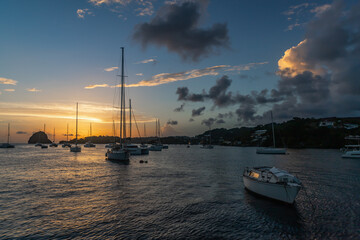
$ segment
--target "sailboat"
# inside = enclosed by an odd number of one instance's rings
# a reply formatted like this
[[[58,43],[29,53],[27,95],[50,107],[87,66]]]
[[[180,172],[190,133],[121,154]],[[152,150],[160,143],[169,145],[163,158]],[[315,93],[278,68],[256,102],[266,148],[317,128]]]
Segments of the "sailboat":
[[[92,143],[90,142],[92,141],[89,141],[85,143],[84,146],[85,147],[89,148],[94,147],[96,147],[96,145]],[[90,122],[90,138],[92,135],[92,125]]]
[[[138,147],[138,145],[134,144],[131,143],[132,131],[132,110],[131,99],[129,99],[129,142],[124,145],[125,149],[127,149],[130,153],[130,155],[142,155],[142,151],[141,148]]]
[[[163,147],[163,146],[160,141],[160,124],[159,119],[156,119],[156,138],[158,139],[157,143],[152,144],[149,149],[151,151],[162,151]]]
[[[113,119],[113,124],[112,129],[113,131],[114,143],[109,143],[105,145],[105,148],[111,148],[115,145],[116,139],[115,135],[116,135],[115,127],[115,123]]]
[[[81,147],[77,145],[78,129],[78,102],[76,105],[76,137],[75,146],[71,146],[70,148],[70,152],[81,152]]]
[[[68,134],[69,130],[69,124],[67,124],[67,131],[66,138],[67,136],[66,144],[65,142],[62,146],[63,148],[66,147],[71,147],[71,145],[68,141],[69,132]]]
[[[10,143],[10,123],[8,123],[8,130],[7,143],[4,143],[0,145],[0,148],[15,148],[15,146],[11,144]]]
[[[273,115],[271,110],[270,114],[271,112],[272,129],[273,143],[273,147],[260,147],[256,149],[256,153],[259,154],[286,154],[286,149],[284,148],[276,148],[275,137],[274,128]]]
[[[55,143],[55,127],[54,129],[53,138],[53,142],[48,146],[52,147],[58,147],[58,144]]]
[[[120,144],[115,144],[112,148],[107,151],[105,155],[109,160],[113,160],[123,162],[128,162],[129,160],[130,154],[128,150],[124,148],[124,142],[126,139],[126,128],[125,101],[125,96],[124,75],[124,47],[121,47],[122,53],[121,77],[121,83],[120,104]]]

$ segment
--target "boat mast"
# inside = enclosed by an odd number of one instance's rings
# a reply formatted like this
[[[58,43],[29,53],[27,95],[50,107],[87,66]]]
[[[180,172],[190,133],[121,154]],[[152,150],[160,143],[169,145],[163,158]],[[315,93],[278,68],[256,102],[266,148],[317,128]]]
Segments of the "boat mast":
[[[7,142],[9,145],[10,139],[10,123],[8,123],[8,135]]]
[[[116,143],[116,136],[115,127],[115,123],[113,119],[113,126],[112,124],[113,130],[114,143]]]
[[[90,136],[92,136],[92,123],[90,123]]]
[[[55,144],[55,128],[54,128],[53,141]]]
[[[69,124],[67,122],[67,136],[66,134],[67,138],[67,143],[68,141],[68,134],[69,128]]]
[[[76,140],[75,144],[77,147],[77,143],[78,131],[78,104],[77,102],[76,109]]]
[[[144,137],[146,137],[146,126],[144,122]]]
[[[131,115],[132,112],[131,99],[129,99],[129,125],[130,123],[129,128],[129,140],[131,144],[132,130],[132,123],[131,119],[132,121],[131,117],[132,113]]]
[[[273,146],[275,149],[276,144],[275,143],[275,139],[274,128],[273,115],[271,110],[270,114],[271,113],[272,128],[273,142]]]

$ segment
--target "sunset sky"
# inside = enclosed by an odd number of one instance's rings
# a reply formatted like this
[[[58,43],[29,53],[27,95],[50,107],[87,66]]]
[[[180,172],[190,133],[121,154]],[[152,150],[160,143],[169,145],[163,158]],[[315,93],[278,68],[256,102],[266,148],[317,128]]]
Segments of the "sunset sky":
[[[163,136],[182,135],[194,136],[210,128],[250,126],[270,122],[269,111],[273,110],[275,121],[282,121],[297,117],[360,116],[360,1],[241,0],[225,1],[214,0],[184,1],[140,0],[15,0],[1,0],[0,8],[0,142],[6,141],[7,123],[11,123],[11,142],[26,142],[33,132],[43,129],[45,123],[50,138],[55,127],[57,141],[65,139],[66,125],[70,124],[70,133],[75,133],[75,104],[79,101],[80,137],[87,136],[92,122],[93,135],[112,135],[112,120],[117,121],[115,86],[119,83],[120,47],[125,47],[126,99],[131,98],[136,119],[142,135],[145,123],[148,136],[154,135],[155,119],[160,118]]]

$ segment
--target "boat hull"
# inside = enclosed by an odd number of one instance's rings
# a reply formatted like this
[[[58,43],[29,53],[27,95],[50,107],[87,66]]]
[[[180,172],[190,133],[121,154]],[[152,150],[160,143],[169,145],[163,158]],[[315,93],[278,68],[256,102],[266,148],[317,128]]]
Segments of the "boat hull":
[[[162,151],[162,146],[160,145],[153,145],[151,146],[150,146],[149,150],[152,151]]]
[[[257,148],[256,151],[257,154],[286,154],[286,149],[282,148]]]
[[[106,155],[108,159],[108,160],[112,160],[117,161],[127,162],[129,161],[129,157],[130,153],[128,151],[124,151],[120,150],[121,151],[110,151],[106,153]]]
[[[11,144],[5,143],[3,144],[2,145],[1,143],[0,148],[15,148],[15,146]]]
[[[149,153],[149,149],[147,148],[140,148],[141,150],[141,155],[148,155]]]
[[[81,147],[75,146],[70,148],[70,152],[81,152]]]
[[[259,195],[272,199],[287,203],[289,204],[293,204],[298,193],[301,188],[301,186],[297,185],[294,186],[281,184],[263,182],[251,179],[250,177],[244,176],[243,175],[243,179],[245,187],[245,188]]]

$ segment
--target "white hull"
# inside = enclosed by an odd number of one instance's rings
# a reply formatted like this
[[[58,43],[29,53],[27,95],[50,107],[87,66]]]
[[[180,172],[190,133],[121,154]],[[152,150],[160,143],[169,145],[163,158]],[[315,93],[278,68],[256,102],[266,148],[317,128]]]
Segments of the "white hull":
[[[257,148],[256,151],[257,154],[286,154],[286,149],[282,148]]]
[[[70,148],[70,152],[81,152],[81,147],[77,146],[72,147]]]
[[[129,155],[130,155],[128,151],[120,150],[113,150],[115,151],[110,151],[106,153],[107,158],[110,160],[122,161],[126,162],[129,161]]]
[[[256,180],[251,179],[250,177],[244,176],[243,175],[243,179],[245,187],[246,188],[251,191],[257,194],[273,199],[281,201],[287,203],[292,204],[294,201],[301,187],[298,185],[294,185],[294,186],[282,184],[272,183],[261,182]]]
[[[354,150],[356,151],[350,151],[344,152],[346,153],[342,155],[342,158],[360,158],[360,151],[358,150]]]

